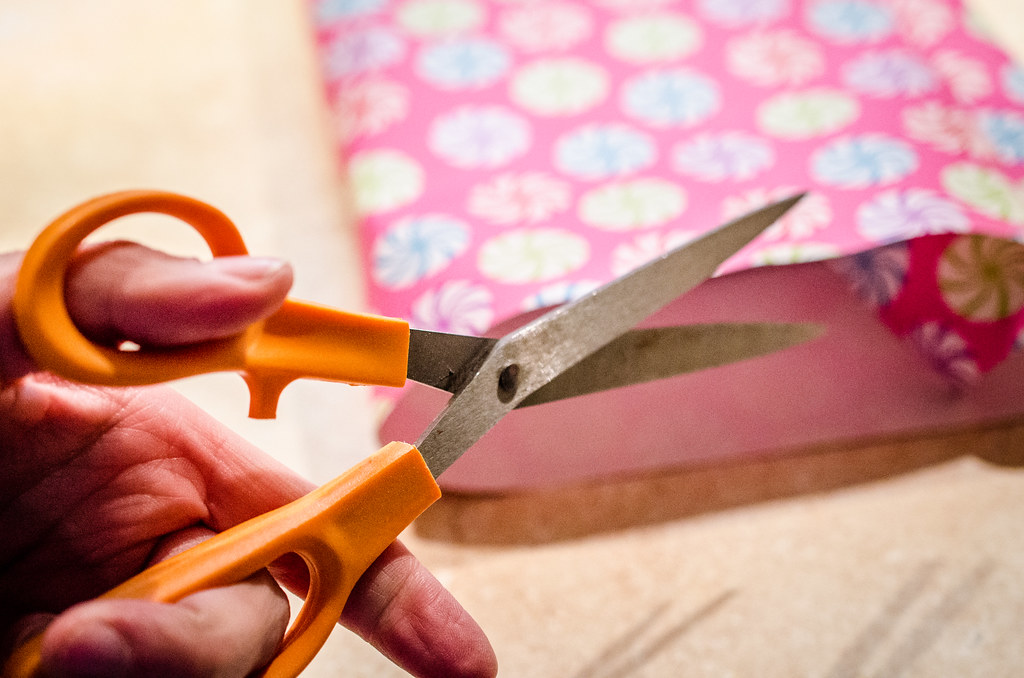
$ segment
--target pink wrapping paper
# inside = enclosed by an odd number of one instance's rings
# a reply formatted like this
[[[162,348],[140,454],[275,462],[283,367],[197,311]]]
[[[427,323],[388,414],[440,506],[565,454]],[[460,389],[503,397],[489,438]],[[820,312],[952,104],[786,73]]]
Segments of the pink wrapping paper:
[[[722,267],[721,275],[761,266],[828,260],[896,336],[909,339],[948,382],[963,388],[1004,361],[1019,340],[1024,302],[1024,250],[1014,243],[1024,226],[1024,72],[1012,63],[954,0],[618,0],[519,2],[472,0],[318,0],[313,3],[326,82],[360,223],[370,302],[376,312],[407,318],[417,327],[480,334],[524,312],[561,303],[732,217],[800,190],[810,194],[789,216]]]

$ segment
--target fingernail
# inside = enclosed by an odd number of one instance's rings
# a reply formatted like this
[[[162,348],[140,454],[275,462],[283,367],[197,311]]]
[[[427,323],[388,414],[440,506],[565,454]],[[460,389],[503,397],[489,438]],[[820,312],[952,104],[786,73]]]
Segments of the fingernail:
[[[123,636],[105,624],[93,624],[81,629],[67,648],[57,658],[56,666],[48,667],[55,670],[54,674],[71,678],[89,678],[100,677],[121,678],[129,675],[132,664],[132,655],[131,650]]]
[[[256,281],[274,277],[286,268],[289,264],[279,259],[270,257],[226,256],[224,257],[216,257],[205,264],[211,269],[218,273],[246,280]]]

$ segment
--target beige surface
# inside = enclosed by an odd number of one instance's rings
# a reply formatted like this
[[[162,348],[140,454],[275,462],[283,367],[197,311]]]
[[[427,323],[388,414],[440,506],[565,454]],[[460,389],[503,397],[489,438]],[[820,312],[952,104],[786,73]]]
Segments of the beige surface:
[[[1014,676],[1024,664],[1024,547],[1024,480],[1019,469],[989,465],[959,453],[984,443],[995,457],[1020,465],[1024,434],[1012,426],[931,443],[899,443],[832,452],[772,464],[696,470],[687,474],[495,500],[456,498],[434,512],[407,541],[480,620],[495,644],[505,676],[631,677],[636,676]],[[254,252],[282,254],[296,263],[298,295],[355,308],[361,299],[353,247],[300,3],[242,0],[157,2],[150,0],[7,0],[0,5],[0,249],[22,247],[49,218],[88,196],[125,187],[154,187],[189,193],[219,206],[240,223]],[[183,384],[184,391],[233,427],[314,480],[323,480],[374,449],[371,408],[365,391],[335,385],[301,384],[287,390],[277,422],[246,421],[244,388],[236,377],[217,376]],[[337,632],[306,675],[388,676],[400,674],[350,634]],[[627,513],[661,506],[651,522],[601,534],[599,522],[573,519],[574,513],[609,509]],[[998,31],[1024,51],[1024,1],[978,0],[999,16]],[[485,545],[470,538],[489,515],[502,544]],[[155,238],[158,244],[189,251],[196,244],[181,230]],[[537,522],[562,539],[537,542]],[[683,501],[660,501],[697,488],[701,496]]]

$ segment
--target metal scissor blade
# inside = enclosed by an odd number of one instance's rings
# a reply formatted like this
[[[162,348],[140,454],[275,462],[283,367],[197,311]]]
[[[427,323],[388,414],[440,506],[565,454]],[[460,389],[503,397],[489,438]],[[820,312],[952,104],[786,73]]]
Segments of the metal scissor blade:
[[[697,371],[768,354],[820,337],[822,326],[810,323],[764,323],[712,323],[631,330],[591,354],[519,403],[520,408]],[[429,386],[454,393],[470,379],[498,339],[411,329],[407,378]]]
[[[623,334],[657,310],[713,275],[718,266],[766,229],[801,199],[800,194],[739,218],[603,286],[569,304],[555,309],[501,339],[480,366],[476,376],[457,392],[416,444],[435,477],[444,471],[504,416],[528,396],[591,353]]]
[[[617,338],[585,358],[521,401],[517,408],[526,407],[725,365],[776,352],[819,337],[824,331],[823,326],[812,323],[722,323],[689,325],[633,330]]]
[[[414,329],[410,329],[410,338],[407,377],[417,382],[454,393],[471,378],[498,340],[493,338],[478,337]]]

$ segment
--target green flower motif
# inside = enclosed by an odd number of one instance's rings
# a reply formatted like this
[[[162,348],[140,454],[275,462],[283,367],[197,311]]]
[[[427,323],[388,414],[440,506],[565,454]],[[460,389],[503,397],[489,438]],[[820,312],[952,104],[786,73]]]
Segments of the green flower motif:
[[[582,196],[578,207],[580,219],[593,227],[613,231],[625,231],[660,226],[678,217],[685,210],[686,198],[684,191],[672,182],[654,178],[646,178],[612,183],[589,191]]]
[[[833,244],[808,242],[810,243],[800,243],[776,245],[764,248],[750,255],[750,263],[754,266],[779,265],[786,265],[832,259],[840,256],[841,251]]]
[[[943,298],[949,307],[965,318],[979,322],[987,322],[999,320],[1015,314],[1024,306],[1024,248],[1019,243],[978,235],[960,236],[952,241],[940,257],[937,270],[937,280]]]
[[[424,189],[424,173],[421,167],[414,159],[399,151],[387,149],[365,151],[355,154],[349,162],[348,172],[357,211],[362,215],[377,214],[393,210],[408,204],[419,198]]]
[[[482,245],[478,254],[478,265],[481,272],[489,279],[506,284],[523,284],[549,281],[576,271],[586,263],[589,257],[589,245],[586,239],[568,231],[550,228],[522,229],[505,233],[489,240]]]
[[[600,103],[607,95],[609,88],[608,78],[601,66],[585,60],[574,58],[538,59],[522,67],[514,74],[509,86],[510,97],[521,107],[537,115],[546,116],[568,116],[583,112]]]
[[[837,132],[852,123],[860,114],[860,108],[856,99],[843,92],[822,88],[799,92],[787,92],[773,97],[760,106],[757,112],[757,121],[761,130],[776,137],[787,139],[804,139],[828,135]]]
[[[485,19],[483,8],[472,0],[409,0],[397,9],[397,22],[409,32],[417,36],[429,38],[449,37],[470,32],[479,27]]]
[[[998,171],[969,163],[954,163],[943,169],[941,176],[942,185],[949,194],[965,203],[982,214],[1003,220],[1015,225],[1024,225],[1024,184],[1015,182]]]
[[[607,51],[617,58],[626,62],[636,64],[665,63],[679,60],[697,51],[703,39],[700,27],[693,21],[681,13],[664,12],[633,16],[612,22],[605,37]]]

